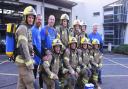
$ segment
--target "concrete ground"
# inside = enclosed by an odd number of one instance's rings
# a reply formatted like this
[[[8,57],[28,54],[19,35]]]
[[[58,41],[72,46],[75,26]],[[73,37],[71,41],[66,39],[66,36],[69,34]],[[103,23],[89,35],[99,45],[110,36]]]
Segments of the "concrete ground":
[[[103,68],[102,71],[102,78],[103,84],[101,85],[102,89],[128,89],[128,56],[124,55],[114,54],[104,54]],[[16,89],[17,79],[18,75],[16,65],[13,63],[8,61],[7,57],[4,55],[0,55],[0,89]]]

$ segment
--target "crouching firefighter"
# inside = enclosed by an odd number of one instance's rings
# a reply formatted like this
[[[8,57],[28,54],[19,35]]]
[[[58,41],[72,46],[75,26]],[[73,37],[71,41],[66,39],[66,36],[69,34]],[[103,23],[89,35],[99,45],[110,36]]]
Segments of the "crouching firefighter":
[[[84,38],[81,38],[80,46],[81,52],[80,52],[82,60],[81,69],[80,74],[79,72],[79,76],[77,82],[77,87],[80,89],[84,89],[85,84],[87,84],[88,83],[91,76],[91,69],[90,71],[91,67],[90,61],[91,59],[89,53],[88,47],[89,41],[86,37],[82,37]]]
[[[18,67],[19,74],[18,78],[18,82],[17,89],[34,89],[34,83],[35,79],[34,81],[33,68],[34,68],[33,66],[33,62],[32,55],[34,55],[33,49],[32,42],[31,27],[33,26],[36,16],[36,13],[33,7],[31,6],[29,6],[25,8],[23,13],[24,19],[23,23],[21,23],[17,29],[16,33],[17,47],[16,46],[17,50],[17,55],[15,61]]]
[[[47,55],[50,55],[47,60],[45,59],[41,67],[43,81],[44,81],[47,87],[47,89],[60,89],[59,84],[59,80],[58,75],[59,71],[63,64],[62,63],[61,58],[60,60],[61,55],[62,45],[61,41],[58,39],[54,39],[52,43],[52,49],[51,53],[47,53]]]
[[[65,69],[64,67],[63,72],[65,74],[64,78],[65,76],[64,89],[69,89],[67,88],[71,89],[75,89],[76,82],[78,77],[78,75],[80,71],[80,66],[79,66],[81,62],[80,61],[82,60],[80,56],[79,51],[77,48],[77,41],[75,37],[70,37],[69,40],[69,47],[65,50],[64,57],[64,65]]]
[[[96,88],[97,89],[101,89],[98,83],[98,74],[101,69],[102,65],[103,55],[100,51],[100,49],[99,51],[100,45],[99,47],[100,43],[98,39],[94,39],[92,40],[93,50],[93,59],[91,60],[92,70],[92,76],[93,82]]]

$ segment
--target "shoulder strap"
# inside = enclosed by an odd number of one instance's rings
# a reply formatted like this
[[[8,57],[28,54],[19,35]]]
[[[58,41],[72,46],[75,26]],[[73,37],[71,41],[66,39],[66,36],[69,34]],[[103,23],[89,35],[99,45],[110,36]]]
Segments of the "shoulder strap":
[[[54,64],[55,58],[52,54],[52,59],[50,65],[50,71],[52,68],[52,64]]]

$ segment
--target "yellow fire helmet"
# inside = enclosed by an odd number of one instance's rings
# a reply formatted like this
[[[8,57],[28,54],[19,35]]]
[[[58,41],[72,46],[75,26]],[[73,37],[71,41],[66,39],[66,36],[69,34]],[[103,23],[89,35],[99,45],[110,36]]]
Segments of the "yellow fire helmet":
[[[89,44],[89,39],[85,37],[82,37],[81,40],[81,44]]]
[[[73,43],[77,43],[77,39],[74,37],[70,37],[69,40],[69,44]]]
[[[62,45],[62,44],[60,40],[58,39],[54,39],[52,43],[52,47],[60,45],[61,47]]]
[[[73,26],[77,25],[81,25],[80,22],[80,20],[78,19],[76,20],[74,20],[73,25]]]
[[[28,15],[32,15],[36,16],[37,15],[35,9],[31,6],[29,6],[25,8],[23,14],[24,16]]]
[[[100,43],[98,39],[93,39],[92,41],[92,45],[94,45],[98,44],[99,46]]]
[[[62,14],[60,18],[62,20],[67,19],[65,20],[69,20],[69,16],[66,14]]]

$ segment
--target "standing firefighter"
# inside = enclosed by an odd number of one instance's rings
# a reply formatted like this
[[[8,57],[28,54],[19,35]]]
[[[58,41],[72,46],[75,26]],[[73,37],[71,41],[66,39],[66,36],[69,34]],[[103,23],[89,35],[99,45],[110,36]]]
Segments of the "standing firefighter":
[[[59,86],[59,82],[58,73],[60,69],[62,66],[61,60],[60,57],[61,53],[62,45],[61,41],[58,39],[54,39],[52,45],[52,54],[49,54],[52,56],[47,58],[49,59],[45,60],[44,61],[44,62],[42,66],[42,71],[41,69],[42,73],[42,77],[45,83],[46,83],[47,89],[60,89]]]
[[[32,40],[31,28],[33,25],[36,17],[36,13],[33,7],[31,6],[29,6],[25,8],[23,13],[24,17],[24,22],[20,25],[19,26],[17,29],[16,34],[17,44],[17,48],[18,56],[17,54],[15,62],[17,63],[19,72],[18,84],[17,89],[34,89],[34,84],[33,86],[34,82],[33,68],[33,60],[31,56],[33,55],[33,51]]]
[[[100,51],[99,49],[100,47],[100,43],[98,39],[94,39],[92,40],[93,50],[93,59],[91,60],[92,70],[92,76],[93,82],[95,85],[96,89],[101,89],[98,83],[98,75],[99,71],[102,66],[103,55]]]
[[[80,20],[76,19],[78,20],[74,20],[73,25],[73,38],[74,36],[77,40],[78,46],[80,45],[81,35],[80,36],[81,32],[81,25]]]
[[[64,54],[64,60],[65,70],[64,68],[63,72],[65,75],[66,80],[64,85],[65,85],[64,89],[69,89],[67,88],[71,89],[74,89],[75,87],[78,76],[79,71],[80,73],[80,68],[79,64],[82,62],[80,62],[81,60],[81,56],[80,58],[79,50],[77,48],[77,41],[75,37],[71,37],[69,40],[69,48],[67,48]]]
[[[81,46],[80,44],[81,50],[82,63],[81,66],[81,72],[79,74],[78,83],[77,81],[78,86],[80,89],[84,89],[85,84],[87,84],[91,76],[91,69],[90,71],[91,67],[90,62],[91,58],[90,57],[88,48],[89,40],[87,38],[83,37],[82,39],[81,37]]]
[[[81,37],[85,37],[88,38],[88,36],[86,32],[87,24],[86,23],[82,21],[81,24]]]
[[[67,45],[68,47],[68,42],[70,34],[69,27],[68,28],[69,20],[69,16],[66,14],[62,14],[60,18],[60,26],[57,27],[57,31],[60,35],[60,38],[62,42],[66,49]]]

